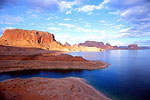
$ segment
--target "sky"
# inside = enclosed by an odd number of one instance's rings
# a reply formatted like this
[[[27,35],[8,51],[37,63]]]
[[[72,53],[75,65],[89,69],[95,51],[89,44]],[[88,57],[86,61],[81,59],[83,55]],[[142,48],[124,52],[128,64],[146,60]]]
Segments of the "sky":
[[[5,29],[23,29],[30,30],[47,31],[54,34],[56,40],[64,44],[66,42],[72,45],[84,42],[88,40],[109,43],[112,45],[122,46],[135,43],[141,46],[150,46],[150,0],[0,0],[0,35],[1,37]]]

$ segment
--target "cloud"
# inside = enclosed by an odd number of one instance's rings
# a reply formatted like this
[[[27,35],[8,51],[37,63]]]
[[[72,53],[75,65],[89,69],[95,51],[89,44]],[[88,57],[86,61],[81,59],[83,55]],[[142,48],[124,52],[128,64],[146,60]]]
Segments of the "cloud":
[[[2,33],[7,29],[17,29],[14,27],[5,27],[0,29],[0,33]]]
[[[60,23],[57,25],[63,26],[69,28],[71,28],[76,27],[74,25],[62,23]]]
[[[108,40],[107,42],[111,44],[113,46],[121,46],[125,44],[121,41],[119,40],[118,40]]]
[[[130,8],[135,6],[139,6],[147,3],[148,2],[150,1],[148,0],[108,0],[107,4],[109,7],[118,9],[122,10]]]
[[[20,22],[24,22],[24,18],[20,16],[16,16],[6,15],[2,15],[4,16],[0,16],[0,24],[9,24],[7,25],[16,24],[20,24]]]
[[[63,20],[67,21],[70,21],[70,18],[66,18]]]
[[[86,33],[85,36],[87,39],[85,40],[98,40],[98,41],[102,39],[104,40],[107,39],[111,39],[109,40],[113,39],[117,39],[122,38],[127,35],[129,34],[127,33],[123,32],[121,33],[120,31],[118,35],[118,33],[114,34],[108,34],[108,31],[104,30],[100,30],[91,28],[92,29],[88,28],[77,27],[76,29],[77,31],[82,33]]]
[[[149,29],[147,30],[146,31],[144,27],[144,31],[143,28],[139,29],[138,29],[134,27],[133,28],[129,28],[128,30],[128,28],[126,29],[120,30],[119,34],[125,33],[123,34],[126,34],[122,37],[127,38],[135,38],[146,37],[150,37],[150,33]],[[147,25],[147,27],[148,27],[148,26]]]
[[[106,4],[110,1],[108,0],[104,0],[103,2],[98,5],[85,5],[79,8],[77,8],[77,11],[80,12],[91,12],[95,10],[99,10],[103,8],[104,8],[105,4]]]
[[[36,19],[40,17],[36,14],[32,14],[29,16]]]
[[[113,13],[120,14],[122,18],[126,19],[130,19],[129,21],[137,20],[138,19],[142,19],[148,17],[150,17],[150,8],[149,10],[150,5],[150,1],[148,0],[110,0],[107,2],[107,6],[110,8],[117,9],[117,11]]]
[[[55,27],[49,27],[48,30],[55,31],[60,31],[62,29]]]
[[[55,17],[49,17],[45,20],[50,20],[54,18]]]
[[[66,14],[70,14],[73,6],[79,5],[81,4],[81,0],[68,1],[66,0],[0,0],[0,6],[1,4],[0,8],[2,8],[8,5],[10,5],[14,6],[18,5],[22,4],[20,5],[25,5],[33,9],[38,10],[41,12],[42,11],[66,11]]]
[[[73,13],[72,12],[72,10],[68,10],[67,12],[66,10],[66,15]]]
[[[138,41],[133,42],[139,45],[141,45],[150,46],[150,40],[142,40]]]
[[[117,11],[115,12],[110,12],[110,14],[113,14],[120,15],[123,20],[127,22],[128,22],[128,24],[132,25],[132,28],[130,28],[127,30],[122,30],[121,33],[123,32],[124,33],[129,33],[124,37],[132,38],[143,37],[150,36],[150,0],[108,0],[110,1],[106,4],[109,8],[114,9]]]
[[[100,30],[87,28],[78,27],[75,29],[79,32],[90,33],[100,33],[98,34],[102,33],[105,33],[105,30]],[[86,27],[86,24],[85,25]],[[88,23],[88,25],[89,25],[89,24]]]
[[[31,7],[35,9],[46,10],[53,11],[57,11],[59,8],[58,1],[56,0],[26,0],[27,4]]]
[[[90,23],[86,23],[85,26],[86,27],[92,27]]]
[[[102,23],[103,23],[107,22],[104,20],[99,21]]]
[[[44,10],[53,11],[59,11],[66,12],[66,14],[71,14],[73,9],[72,8],[73,6],[80,5],[81,4],[81,0],[68,1],[64,0],[27,0],[27,3],[32,7],[36,9]]]
[[[120,10],[116,10],[118,11],[109,12],[109,14],[116,15],[120,15],[121,11],[120,13]]]
[[[81,4],[81,0],[74,0],[73,2],[61,1],[58,3],[60,8],[60,10],[72,9],[71,8],[73,7],[71,6],[80,5]]]
[[[126,29],[122,29],[121,28],[120,33],[126,33],[132,28],[124,28]]]

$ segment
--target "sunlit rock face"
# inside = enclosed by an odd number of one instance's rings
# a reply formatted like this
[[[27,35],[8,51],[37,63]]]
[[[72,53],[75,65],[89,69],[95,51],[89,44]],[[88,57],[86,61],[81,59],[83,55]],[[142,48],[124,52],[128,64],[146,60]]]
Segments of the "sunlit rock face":
[[[61,50],[66,49],[62,44],[56,41],[53,34],[46,32],[38,31],[34,30],[30,30],[14,29],[9,29],[5,30],[5,31],[0,39],[0,45],[10,46],[23,47],[32,47],[45,49],[54,50]]]
[[[17,41],[28,40],[26,41],[30,40],[38,43],[50,43],[55,41],[54,36],[54,35],[47,32],[38,31],[32,30],[28,30],[14,29],[9,29],[5,30],[5,31],[2,37],[1,38],[1,39],[15,41],[13,40]]]

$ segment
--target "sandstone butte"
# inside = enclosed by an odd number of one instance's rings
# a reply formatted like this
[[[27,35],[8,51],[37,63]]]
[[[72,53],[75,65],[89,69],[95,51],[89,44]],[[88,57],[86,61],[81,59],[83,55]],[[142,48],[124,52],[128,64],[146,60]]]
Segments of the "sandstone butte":
[[[11,79],[0,82],[0,100],[111,100],[95,89],[91,86],[87,84],[86,83],[83,79],[79,78],[74,78],[72,77],[60,79],[44,78],[40,78],[36,77],[38,78],[21,79],[19,78],[15,79]]]
[[[66,46],[55,40],[55,38],[53,34],[46,32],[38,31],[34,30],[30,30],[14,29],[9,29],[5,30],[1,38],[0,39],[0,45],[9,46],[21,47],[40,48],[49,50],[53,50],[70,51],[102,51],[102,49],[94,47],[89,47],[75,46],[77,47]]]
[[[85,41],[84,43],[80,43],[77,45],[82,46],[93,47],[97,47],[98,48],[107,50],[114,49],[120,49],[116,46],[112,46],[108,43],[106,43],[106,46],[103,42],[89,41]]]

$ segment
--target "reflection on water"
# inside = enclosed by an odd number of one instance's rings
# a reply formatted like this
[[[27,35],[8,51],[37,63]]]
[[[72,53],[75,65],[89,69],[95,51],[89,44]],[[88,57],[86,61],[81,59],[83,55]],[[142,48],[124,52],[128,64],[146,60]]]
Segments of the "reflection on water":
[[[103,93],[107,94],[111,94],[112,98],[114,96],[118,98],[120,100],[150,100],[150,71],[150,50],[109,50],[111,51],[99,52],[90,53],[82,52],[75,54],[77,53],[70,53],[73,55],[77,55],[84,56],[84,59],[85,58],[91,60],[101,60],[105,62],[107,62],[111,64],[107,69],[102,70],[97,74],[95,76],[97,75],[98,76],[93,78],[95,79],[91,81],[91,85],[92,84],[98,89],[103,91]],[[94,59],[92,58],[93,56],[94,58]],[[87,56],[84,55],[89,55]]]
[[[86,70],[42,70],[26,71],[16,72],[6,73],[0,74],[0,81],[13,78],[20,78],[41,77],[54,78],[75,77],[80,77],[86,79],[87,82],[92,85],[98,90],[102,92],[109,97],[114,99],[115,100],[150,100],[150,55],[150,50],[109,50],[111,51],[99,52],[76,52],[68,53],[75,56],[82,56],[87,59],[90,60],[101,60],[105,62],[107,62],[111,64],[108,68],[100,70],[94,70],[90,71]]]

